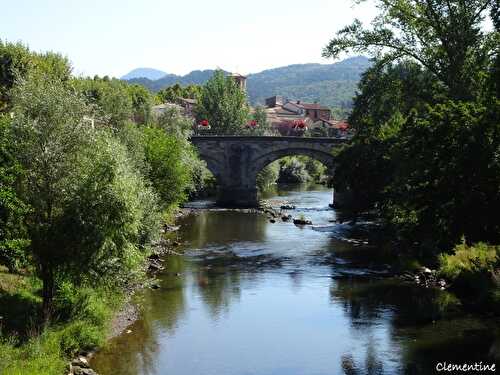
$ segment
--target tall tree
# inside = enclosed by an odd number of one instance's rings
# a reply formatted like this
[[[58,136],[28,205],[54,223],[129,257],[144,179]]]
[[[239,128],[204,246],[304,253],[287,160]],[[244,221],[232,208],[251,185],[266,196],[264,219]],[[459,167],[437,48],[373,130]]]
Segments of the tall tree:
[[[0,38],[0,112],[11,111],[11,91],[18,79],[22,79],[34,74],[43,75],[63,81],[69,80],[72,69],[69,60],[57,53],[52,52],[40,53],[31,52],[28,47],[21,43],[17,43],[3,42]]]
[[[249,111],[245,94],[233,78],[225,75],[223,71],[217,70],[214,74],[203,87],[201,93],[196,109],[196,116],[198,121],[204,120],[208,120],[214,133],[219,134],[237,134],[241,133],[248,119]]]
[[[63,82],[43,77],[19,83],[13,93],[14,113],[13,126],[16,155],[24,170],[24,183],[19,192],[21,199],[30,205],[31,209],[26,223],[31,242],[30,249],[36,272],[42,281],[43,313],[46,322],[50,319],[55,291],[59,282],[66,279],[79,284],[91,275],[94,282],[111,275],[119,275],[134,269],[140,259],[141,245],[147,243],[157,220],[155,196],[139,174],[132,169],[133,164],[128,158],[126,147],[107,134],[107,130],[93,129],[85,119],[89,110],[85,99]]]
[[[12,133],[11,118],[7,115],[0,115],[0,264],[6,265],[11,272],[17,270],[25,261],[25,251],[29,242],[25,229],[24,220],[28,212],[28,207],[18,196],[16,189],[22,174],[22,168],[16,158],[16,151],[14,145],[14,138]]]
[[[364,28],[359,20],[355,20],[352,24],[339,31],[322,52],[325,57],[337,57],[340,53],[352,51],[371,54],[381,61],[388,62],[404,58],[414,60],[426,68],[448,88],[450,97],[454,99],[471,99],[480,88],[483,82],[481,72],[485,69],[494,50],[500,41],[498,31],[485,31],[482,24],[489,10],[493,9],[498,0],[377,0],[379,14],[374,20],[370,29]]]

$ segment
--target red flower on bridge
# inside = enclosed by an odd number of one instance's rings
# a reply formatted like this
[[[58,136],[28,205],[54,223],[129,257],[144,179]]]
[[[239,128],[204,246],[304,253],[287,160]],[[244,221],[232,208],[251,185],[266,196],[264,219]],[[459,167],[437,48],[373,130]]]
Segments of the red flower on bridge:
[[[198,124],[198,129],[205,130],[207,130],[211,128],[207,119],[202,119]]]
[[[301,119],[294,121],[294,128],[296,129],[305,130],[307,127],[305,121]]]

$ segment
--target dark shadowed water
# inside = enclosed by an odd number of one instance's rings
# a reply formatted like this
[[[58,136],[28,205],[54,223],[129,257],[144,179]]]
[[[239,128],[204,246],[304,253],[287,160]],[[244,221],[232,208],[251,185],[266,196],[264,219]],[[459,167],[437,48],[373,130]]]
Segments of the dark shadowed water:
[[[351,374],[433,374],[438,362],[460,363],[469,362],[495,363],[500,353],[500,339],[495,336],[499,321],[464,314],[457,298],[445,291],[415,287],[390,277],[376,249],[363,245],[362,232],[345,224],[335,224],[336,212],[328,208],[332,197],[331,190],[317,185],[306,187],[282,188],[266,195],[277,204],[279,200],[287,200],[298,207],[292,213],[295,217],[302,213],[313,221],[313,227],[300,227],[283,222],[272,223],[262,214],[227,211],[205,211],[182,220],[178,237],[184,243],[178,251],[185,251],[185,256],[170,256],[166,263],[166,269],[159,277],[160,290],[144,290],[135,298],[143,308],[141,318],[130,327],[131,332],[115,338],[92,359],[92,366],[102,375],[122,374],[178,375],[310,375]]]

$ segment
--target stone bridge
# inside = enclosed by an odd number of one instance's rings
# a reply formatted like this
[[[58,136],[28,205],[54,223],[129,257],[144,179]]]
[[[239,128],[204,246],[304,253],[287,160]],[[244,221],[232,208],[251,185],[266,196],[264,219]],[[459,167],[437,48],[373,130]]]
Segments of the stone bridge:
[[[218,188],[217,201],[219,205],[226,206],[253,207],[258,205],[256,181],[257,174],[268,164],[285,156],[302,155],[309,156],[323,163],[332,173],[335,166],[332,151],[349,141],[345,139],[333,138],[314,138],[270,136],[192,136],[191,141],[197,148],[200,158],[206,162],[208,168],[217,179]]]

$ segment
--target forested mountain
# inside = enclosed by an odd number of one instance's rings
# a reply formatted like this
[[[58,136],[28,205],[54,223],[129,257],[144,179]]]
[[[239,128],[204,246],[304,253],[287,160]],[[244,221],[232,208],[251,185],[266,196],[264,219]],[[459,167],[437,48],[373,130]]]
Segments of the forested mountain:
[[[136,78],[146,78],[152,80],[156,80],[161,78],[168,74],[167,73],[163,71],[151,68],[136,68],[131,71],[122,77],[121,78],[121,79],[126,80],[128,80]]]
[[[343,107],[350,104],[361,74],[369,67],[370,63],[368,58],[360,56],[351,58],[332,64],[307,64],[293,65],[267,70],[249,76],[247,85],[249,97],[252,103],[263,103],[265,98],[275,95],[282,95],[288,98],[298,99],[312,102],[316,101],[331,107]]]
[[[148,88],[154,92],[156,92],[164,88],[178,83],[182,85],[199,84],[204,84],[213,74],[215,70],[195,70],[184,76],[181,76],[173,74],[166,74],[161,78],[156,80],[152,80],[147,78],[137,78],[127,79],[122,77],[122,79],[126,79],[129,83],[135,83],[140,84]]]
[[[338,108],[349,106],[361,74],[370,66],[369,58],[361,56],[346,59],[340,62],[331,64],[300,64],[266,70],[258,73],[248,75],[247,87],[249,99],[252,104],[263,103],[265,98],[275,95],[282,95],[286,97],[306,101],[317,101],[325,105]],[[138,78],[130,79],[129,82],[141,84],[156,92],[165,87],[178,83],[182,85],[195,84],[204,84],[212,75],[214,70],[196,70],[184,76],[169,74],[157,80]]]

